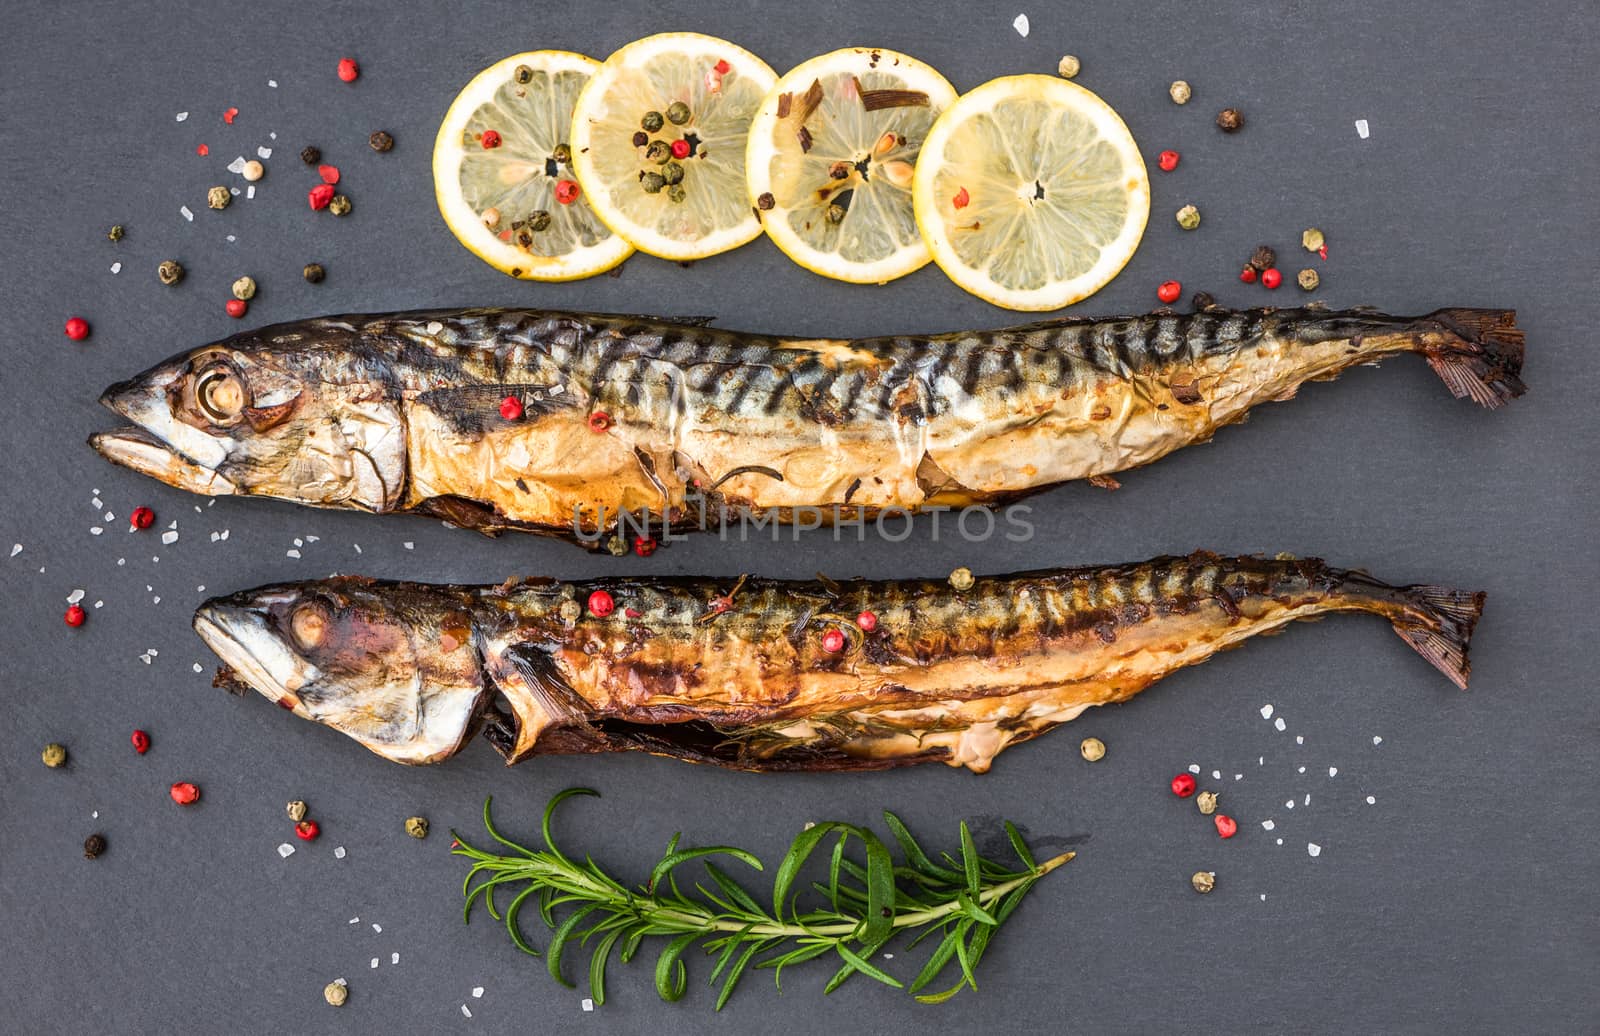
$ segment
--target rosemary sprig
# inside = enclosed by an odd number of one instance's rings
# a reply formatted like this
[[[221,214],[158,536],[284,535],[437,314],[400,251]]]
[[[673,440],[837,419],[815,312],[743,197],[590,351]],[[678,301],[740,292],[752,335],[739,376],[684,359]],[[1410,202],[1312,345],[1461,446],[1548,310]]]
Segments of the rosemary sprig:
[[[1010,821],[1004,827],[1023,868],[1016,871],[978,854],[966,822],[960,824],[960,856],[941,853],[939,863],[929,857],[894,813],[883,816],[905,859],[897,865],[887,844],[867,828],[836,821],[815,824],[798,834],[774,875],[770,907],[758,901],[711,858],[724,857],[763,871],[762,861],[747,851],[727,846],[680,849],[675,834],[644,884],[630,891],[588,857],[576,862],[557,848],[550,833],[554,808],[571,796],[599,794],[577,787],[553,796],[540,821],[545,849],[530,849],[503,836],[492,823],[489,799],[482,818],[489,836],[510,852],[499,854],[478,849],[454,832],[456,853],[473,861],[463,886],[466,921],[480,898],[492,918],[504,923],[515,946],[536,957],[518,922],[525,905],[532,901],[552,934],[544,954],[550,976],[570,987],[562,969],[563,955],[574,945],[592,949],[589,968],[590,995],[597,1005],[605,1002],[605,972],[614,950],[624,964],[634,959],[646,937],[668,938],[655,963],[655,986],[663,1001],[681,999],[688,983],[683,956],[696,942],[716,959],[709,981],[722,984],[715,1005],[720,1010],[748,969],[771,969],[780,992],[782,968],[832,954],[840,964],[824,990],[828,994],[857,973],[898,989],[906,985],[871,962],[893,936],[912,935],[911,945],[936,936],[937,946],[908,988],[921,1002],[938,1004],[966,987],[977,988],[975,971],[993,936],[1039,879],[1073,858],[1071,851],[1038,863]],[[831,840],[826,879],[809,883],[821,901],[802,909],[797,878],[818,847]],[[695,883],[693,896],[681,891],[674,871],[683,863],[700,860],[711,884]],[[937,993],[921,993],[954,961],[961,973],[955,984]],[[864,849],[865,867],[845,854],[852,840]],[[502,885],[513,897],[502,911],[494,900]]]

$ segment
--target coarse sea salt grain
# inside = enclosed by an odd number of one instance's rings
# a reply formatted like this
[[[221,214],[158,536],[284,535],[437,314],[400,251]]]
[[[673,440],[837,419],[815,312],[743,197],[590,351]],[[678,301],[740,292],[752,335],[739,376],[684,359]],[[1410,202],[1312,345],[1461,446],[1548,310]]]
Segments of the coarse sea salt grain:
[[[1299,774],[1304,774],[1306,771],[1306,767],[1301,765],[1298,769]]]
[[[346,855],[346,851],[343,846],[339,846],[334,849],[334,855],[336,859],[344,859]]]
[[[588,998],[584,998],[581,1003],[581,1007],[584,1012],[592,1012],[594,1008],[594,1003],[592,999]]]
[[[89,529],[91,535],[100,536],[105,530],[99,526],[94,526]]]
[[[1260,713],[1263,719],[1271,719],[1274,711],[1274,706],[1270,704],[1266,704],[1260,709]]]
[[[1212,778],[1215,780],[1221,780],[1221,772],[1217,770],[1212,770]]]
[[[168,530],[162,534],[162,543],[165,545],[170,545],[178,540],[180,534],[175,530]]]
[[[1261,825],[1264,830],[1271,831],[1275,829],[1275,822],[1270,819],[1262,821]]]
[[[1290,799],[1285,801],[1285,808],[1291,810],[1295,807],[1295,803],[1293,799]]]
[[[67,604],[75,604],[82,600],[85,595],[85,591],[81,589],[74,589],[67,597]]]
[[[1368,805],[1372,805],[1375,804],[1375,796],[1368,795],[1365,800]]]
[[[473,1015],[467,1005],[463,1003],[461,1006],[461,1011],[463,1016],[470,1019]]]
[[[296,549],[290,549],[286,551],[286,556],[293,559],[298,559],[302,556],[300,551]]]
[[[375,957],[370,960],[370,968],[375,969],[379,967],[380,963],[380,958]]]
[[[180,207],[180,212],[184,219],[191,222],[193,221],[193,213],[187,205],[185,205]]]
[[[255,196],[255,191],[256,189],[254,184],[249,184],[246,189],[246,196],[247,200],[252,200]]]
[[[1372,745],[1377,746],[1381,744],[1384,739],[1380,736],[1374,736],[1372,740]]]
[[[1192,763],[1188,766],[1188,771],[1193,774],[1199,774],[1201,771],[1200,765]]]
[[[393,952],[391,955],[391,964],[399,964],[400,956],[398,952]]]
[[[1337,767],[1330,766],[1329,769],[1328,774],[1330,778],[1336,777],[1338,772]]]
[[[1297,735],[1296,740],[1297,745],[1304,745],[1304,737]]]
[[[296,851],[294,846],[288,843],[282,843],[277,847],[277,851],[281,858],[286,859]]]
[[[15,557],[24,549],[21,543],[15,543],[11,549],[9,557]]]
[[[371,927],[375,933],[381,934],[382,930],[383,930],[380,924],[376,923],[372,923]]]
[[[272,154],[272,149],[264,146],[258,146],[257,151],[259,158],[264,159],[270,159]]]
[[[359,916],[350,918],[348,924],[353,925],[358,924],[360,920]]]
[[[1304,798],[1302,805],[1308,806],[1311,798],[1310,794],[1306,794]]]
[[[414,549],[414,541],[405,541],[402,545],[404,549],[409,551]]]
[[[187,111],[176,113],[175,121],[182,122],[188,118],[189,114]]]
[[[1285,721],[1282,717],[1278,717],[1274,723],[1275,729],[1281,732],[1286,730],[1286,725]]]
[[[204,671],[203,667],[200,663],[196,662],[192,664],[192,668],[195,673],[201,673]]]
[[[1355,126],[1359,139],[1367,139],[1369,135],[1369,125],[1367,119],[1356,119]]]
[[[484,993],[484,987],[479,986],[472,989],[472,996],[475,998],[481,998]]]
[[[114,274],[119,274],[122,267],[121,261],[113,263],[110,268],[110,272]]]
[[[1309,856],[1314,858],[1319,856],[1323,848],[1318,843],[1308,843],[1307,847]]]
[[[1026,14],[1018,14],[1012,24],[1016,32],[1021,36],[1025,38],[1028,36],[1030,28],[1029,20]]]
[[[237,240],[235,235],[229,234],[225,239],[230,243],[234,242]]]
[[[267,80],[267,85],[271,88],[277,88],[279,83],[274,79]]]
[[[241,155],[235,158],[226,168],[229,172],[241,175],[248,161]]]

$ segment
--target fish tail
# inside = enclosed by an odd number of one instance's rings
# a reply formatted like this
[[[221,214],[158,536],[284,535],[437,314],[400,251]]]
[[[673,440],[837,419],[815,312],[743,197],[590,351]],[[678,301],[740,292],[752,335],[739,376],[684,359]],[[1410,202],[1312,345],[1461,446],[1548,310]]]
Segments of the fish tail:
[[[1397,598],[1405,605],[1400,614],[1390,616],[1394,630],[1402,639],[1461,689],[1466,689],[1470,672],[1469,643],[1475,625],[1481,614],[1486,598],[1485,592],[1467,592],[1439,586],[1418,585],[1398,589]]]
[[[1524,332],[1516,326],[1515,310],[1454,308],[1439,310],[1416,321],[1413,327],[1424,334],[1422,352],[1429,364],[1456,398],[1469,398],[1487,409],[1497,409],[1527,390],[1520,377],[1524,354]]]

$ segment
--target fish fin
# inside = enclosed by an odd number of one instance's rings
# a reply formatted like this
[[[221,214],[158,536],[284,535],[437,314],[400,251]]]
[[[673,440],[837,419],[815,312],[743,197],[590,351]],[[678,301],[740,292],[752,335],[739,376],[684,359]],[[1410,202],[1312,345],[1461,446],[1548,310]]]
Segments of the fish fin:
[[[1439,586],[1419,585],[1403,588],[1399,595],[1410,608],[1410,612],[1392,620],[1395,632],[1415,650],[1461,689],[1466,689],[1470,672],[1469,641],[1486,599],[1486,593],[1460,591]]]
[[[1516,326],[1515,310],[1469,309],[1440,309],[1417,322],[1423,330],[1443,328],[1452,340],[1425,348],[1424,355],[1430,365],[1456,398],[1469,398],[1487,409],[1497,409],[1526,391],[1526,385],[1519,378],[1524,356],[1524,332]]]
[[[502,656],[521,677],[537,704],[549,718],[548,726],[559,726],[584,721],[588,711],[587,704],[567,682],[552,656],[534,645],[517,644],[504,649]]]

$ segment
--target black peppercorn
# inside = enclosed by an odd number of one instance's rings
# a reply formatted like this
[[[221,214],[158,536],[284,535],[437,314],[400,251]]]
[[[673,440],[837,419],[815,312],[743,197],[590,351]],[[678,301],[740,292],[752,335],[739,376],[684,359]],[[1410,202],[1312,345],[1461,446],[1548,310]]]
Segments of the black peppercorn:
[[[325,268],[321,265],[316,263],[306,264],[303,270],[303,276],[306,281],[313,284],[321,283],[325,277]]]
[[[1235,132],[1242,128],[1244,121],[1242,114],[1238,109],[1228,108],[1219,112],[1216,121],[1218,127],[1223,131],[1229,133]]]
[[[765,192],[757,198],[757,206],[759,210],[766,211],[771,210],[775,205],[775,199],[772,193]]]
[[[307,146],[300,153],[301,160],[308,165],[316,165],[320,163],[322,156],[320,150],[313,146]]]
[[[831,179],[840,180],[847,178],[850,172],[850,168],[849,164],[843,161],[836,161],[830,166],[829,175]]]
[[[551,156],[558,164],[571,165],[571,150],[569,145],[565,143],[560,143],[555,148]]]
[[[1192,299],[1192,305],[1195,310],[1200,311],[1210,309],[1216,305],[1214,297],[1208,292],[1200,291],[1193,294]]]
[[[1258,272],[1274,267],[1276,262],[1275,250],[1266,245],[1261,245],[1255,249],[1248,264]]]
[[[84,843],[84,855],[86,859],[94,859],[106,851],[107,842],[103,835],[97,833],[89,836]]]
[[[649,141],[649,137],[647,133],[641,130],[634,133],[632,139],[632,143],[634,147],[645,147]]]
[[[519,84],[525,84],[530,83],[534,75],[534,71],[531,66],[524,64],[519,64],[514,70],[514,80]]]
[[[394,139],[390,133],[380,130],[371,134],[369,138],[369,146],[376,152],[382,153],[390,151],[394,144]]]

